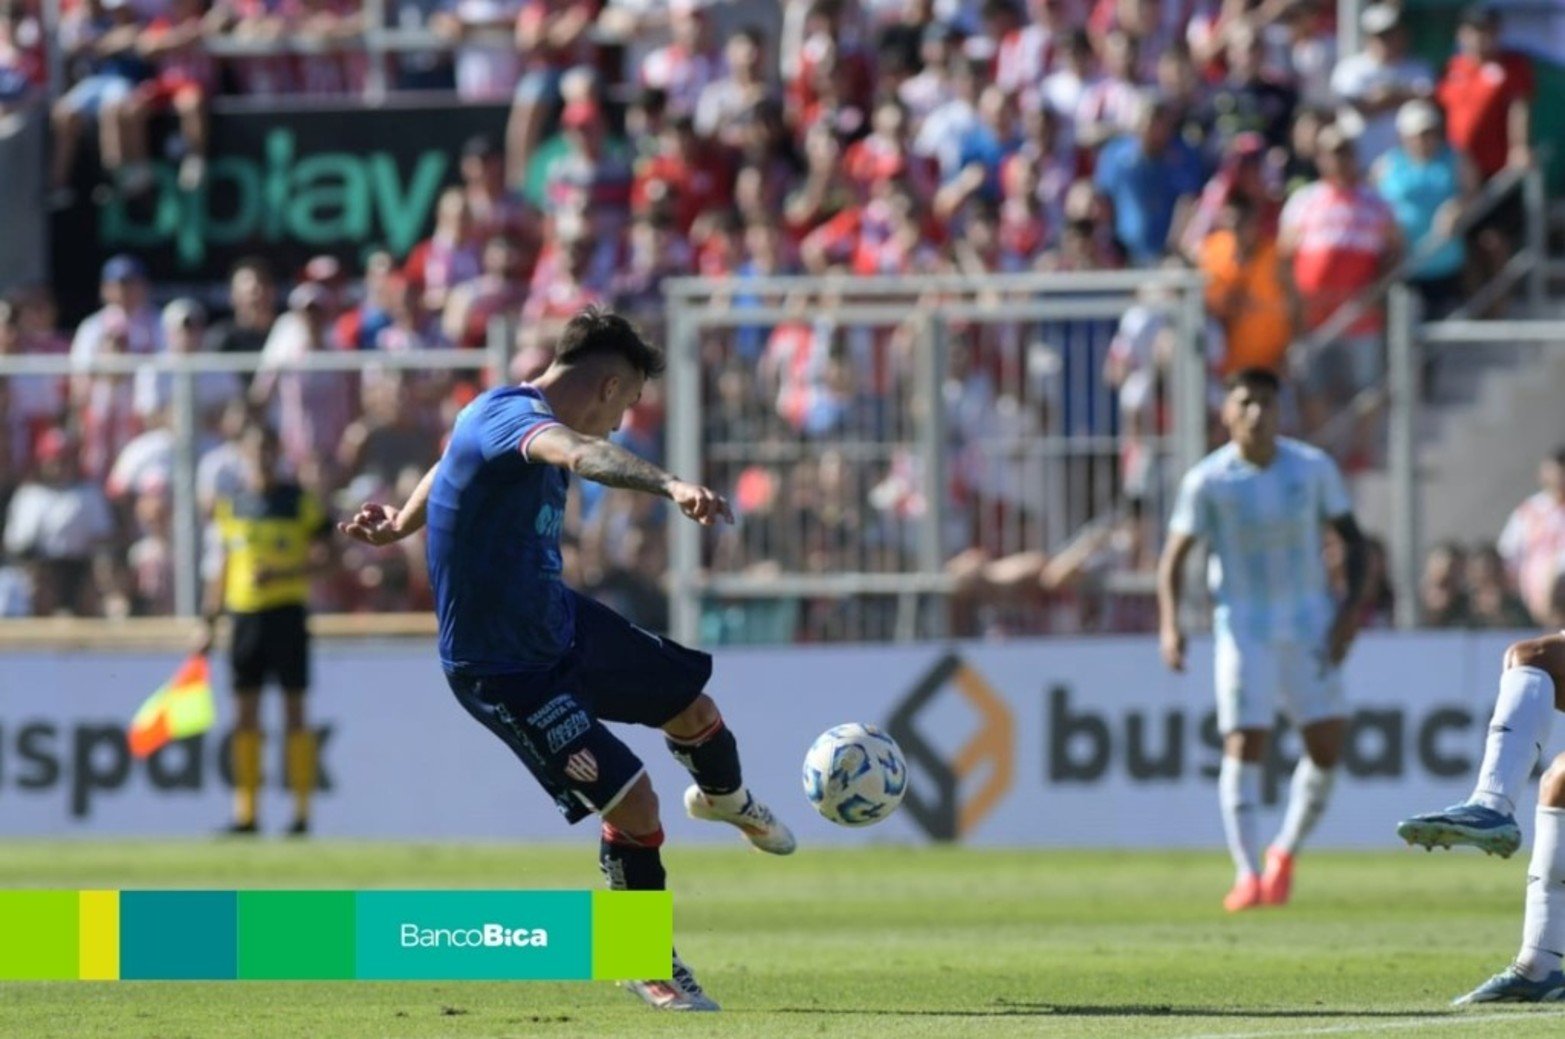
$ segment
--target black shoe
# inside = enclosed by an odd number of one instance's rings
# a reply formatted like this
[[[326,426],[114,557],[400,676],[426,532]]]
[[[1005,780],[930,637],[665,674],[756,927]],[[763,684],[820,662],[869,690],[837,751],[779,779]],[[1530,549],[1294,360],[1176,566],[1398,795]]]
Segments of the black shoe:
[[[300,818],[296,818],[288,828],[286,832],[288,836],[308,836],[310,827],[308,818]]]
[[[220,835],[233,836],[253,836],[259,834],[259,828],[255,821],[247,823],[234,822],[219,832]]]

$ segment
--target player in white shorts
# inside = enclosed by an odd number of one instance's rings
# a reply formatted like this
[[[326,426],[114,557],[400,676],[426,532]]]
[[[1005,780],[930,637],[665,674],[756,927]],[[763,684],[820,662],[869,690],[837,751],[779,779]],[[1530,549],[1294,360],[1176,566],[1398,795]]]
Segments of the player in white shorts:
[[[1230,911],[1288,902],[1294,857],[1327,805],[1347,723],[1338,670],[1357,632],[1366,580],[1366,551],[1340,473],[1328,456],[1311,446],[1278,435],[1279,378],[1267,369],[1244,369],[1229,378],[1221,416],[1231,439],[1185,474],[1170,522],[1158,576],[1161,654],[1175,672],[1184,669],[1185,635],[1179,618],[1183,563],[1198,540],[1208,543],[1208,582],[1214,600],[1215,678],[1219,727],[1225,738],[1219,776],[1219,801],[1237,878],[1223,905]],[[1305,751],[1294,773],[1284,826],[1259,865],[1257,836],[1262,764],[1277,710],[1282,709],[1301,730]],[[1346,596],[1340,604],[1331,596],[1321,536],[1327,523],[1337,531],[1345,547]]]

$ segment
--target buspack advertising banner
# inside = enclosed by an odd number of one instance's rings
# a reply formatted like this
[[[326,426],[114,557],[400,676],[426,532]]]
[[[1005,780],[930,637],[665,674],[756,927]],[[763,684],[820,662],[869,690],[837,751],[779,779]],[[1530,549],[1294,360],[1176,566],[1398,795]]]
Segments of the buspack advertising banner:
[[[990,845],[1164,847],[1221,845],[1215,786],[1220,744],[1212,698],[1210,644],[1196,641],[1186,675],[1168,674],[1146,637],[895,647],[795,647],[720,651],[710,690],[739,740],[747,782],[797,829],[802,843],[958,841]],[[457,707],[426,641],[320,642],[308,711],[320,745],[317,834],[405,839],[578,839],[508,749]],[[10,652],[0,659],[0,834],[203,834],[225,823],[231,795],[225,667],[214,667],[220,707],[216,728],[138,761],[126,749],[125,730],[137,704],[166,677],[172,659],[159,653]],[[1459,633],[1383,634],[1362,637],[1345,669],[1352,720],[1335,799],[1315,838],[1323,846],[1391,845],[1396,819],[1461,799],[1472,786],[1505,647],[1516,635]],[[821,730],[845,721],[877,722],[899,740],[912,778],[904,807],[884,823],[864,829],[842,829],[818,817],[803,797],[800,777],[803,754]],[[654,731],[613,726],[649,766],[671,840],[736,840],[729,828],[683,818],[681,794],[690,781]],[[268,696],[262,829],[282,827],[289,819],[277,698]],[[1284,724],[1266,765],[1263,797],[1273,822],[1279,820],[1299,742]]]

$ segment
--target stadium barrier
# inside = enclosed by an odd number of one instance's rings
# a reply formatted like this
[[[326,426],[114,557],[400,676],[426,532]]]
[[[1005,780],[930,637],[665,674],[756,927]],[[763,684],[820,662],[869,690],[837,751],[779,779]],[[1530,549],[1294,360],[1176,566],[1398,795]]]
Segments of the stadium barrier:
[[[949,560],[975,546],[993,558],[1021,552],[1058,552],[1091,523],[1111,521],[1132,497],[1159,523],[1180,472],[1204,454],[1206,374],[1202,278],[1184,270],[1122,272],[834,278],[677,279],[666,284],[670,396],[668,455],[672,469],[734,492],[739,524],[708,533],[683,523],[671,529],[673,635],[686,642],[898,640],[944,636],[951,630]],[[1111,386],[1105,373],[1117,337],[1125,383]],[[1144,318],[1138,334],[1125,315],[1134,309]]]
[[[1167,673],[1150,638],[1095,638],[991,644],[722,650],[712,689],[740,742],[748,780],[787,816],[807,845],[952,840],[984,845],[1147,848],[1222,846],[1214,783],[1220,748],[1213,719],[1210,640],[1195,639],[1187,675]],[[309,709],[321,737],[317,832],[332,837],[531,840],[568,838],[554,807],[505,748],[453,703],[428,640],[323,640]],[[222,695],[217,729],[137,762],[125,750],[124,730],[137,705],[173,668],[171,653],[131,649],[91,652],[18,648],[0,657],[0,835],[201,835],[227,819],[230,778],[224,744],[232,706]],[[1479,758],[1507,633],[1369,633],[1358,643],[1344,671],[1352,721],[1337,795],[1316,841],[1327,847],[1389,847],[1397,818],[1465,797]],[[903,810],[873,828],[852,831],[829,824],[811,811],[799,785],[803,754],[819,731],[848,720],[880,723],[898,739],[909,761],[911,785]],[[651,730],[615,728],[643,758],[667,805],[690,780]],[[1265,825],[1278,823],[1298,740],[1287,733],[1266,764]],[[274,827],[287,818],[280,745],[269,745],[261,821]],[[733,834],[668,811],[665,823],[673,841],[732,841]]]

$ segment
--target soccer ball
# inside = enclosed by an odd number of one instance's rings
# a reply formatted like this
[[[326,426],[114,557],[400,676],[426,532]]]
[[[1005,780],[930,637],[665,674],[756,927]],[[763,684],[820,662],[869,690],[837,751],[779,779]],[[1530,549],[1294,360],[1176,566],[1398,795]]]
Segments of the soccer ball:
[[[818,737],[807,752],[803,769],[803,782],[806,795],[822,816],[836,824],[853,827],[865,826],[881,821],[895,811],[905,795],[908,775],[903,753],[895,741],[877,726],[849,723],[833,727]]]

